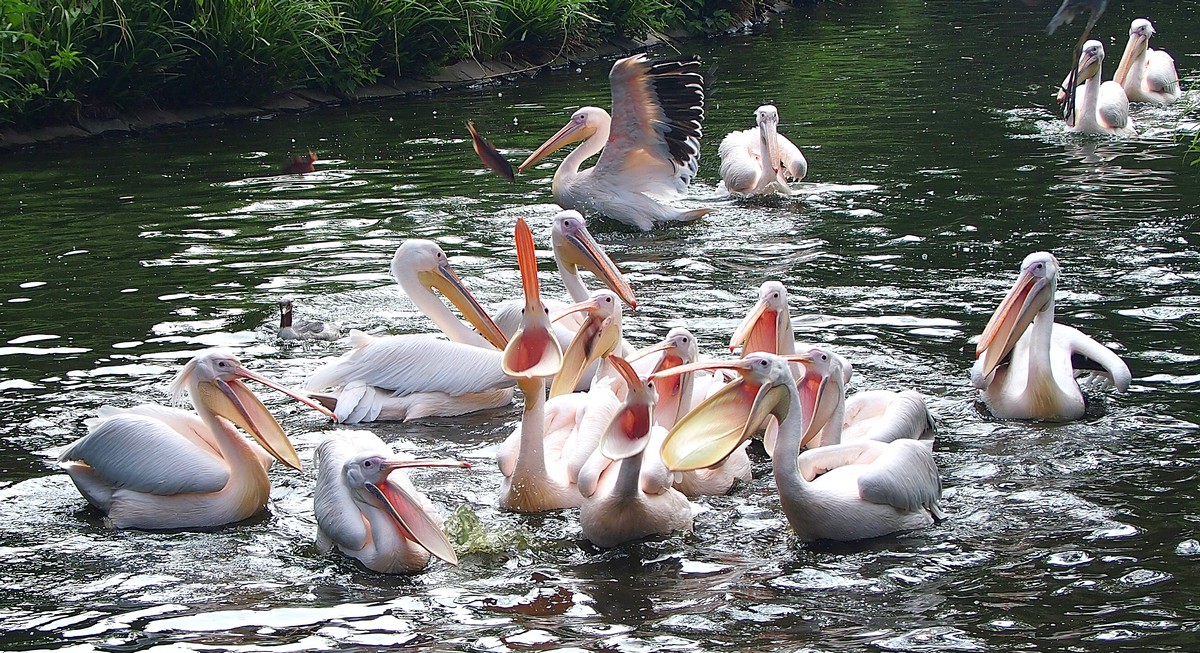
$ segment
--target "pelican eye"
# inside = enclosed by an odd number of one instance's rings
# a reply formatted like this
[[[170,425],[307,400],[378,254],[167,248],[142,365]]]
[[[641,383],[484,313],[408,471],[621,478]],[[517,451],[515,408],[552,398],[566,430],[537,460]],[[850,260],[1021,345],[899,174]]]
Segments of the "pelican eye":
[[[373,464],[371,460],[367,460],[362,464],[367,468],[372,468]]]

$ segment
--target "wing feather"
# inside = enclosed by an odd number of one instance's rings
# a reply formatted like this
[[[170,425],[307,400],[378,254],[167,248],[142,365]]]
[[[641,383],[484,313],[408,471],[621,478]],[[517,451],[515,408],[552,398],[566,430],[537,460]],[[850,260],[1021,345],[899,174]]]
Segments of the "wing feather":
[[[1118,129],[1124,129],[1132,126],[1129,111],[1129,102],[1122,86],[1112,81],[1102,83],[1100,90],[1100,96],[1097,109],[1101,122],[1109,128]]]
[[[873,503],[890,505],[900,510],[911,512],[927,510],[937,518],[942,516],[939,503],[942,489],[941,479],[932,454],[932,443],[928,441],[906,440],[897,440],[881,446],[878,456],[859,477],[859,487],[862,498]]]
[[[79,462],[88,465],[114,488],[165,496],[179,494],[202,494],[216,492],[224,488],[229,480],[229,469],[223,460],[208,449],[200,447],[162,421],[140,414],[118,414],[101,420],[92,427],[90,433],[74,443],[60,455],[59,462]]]
[[[314,453],[314,464],[318,473],[314,495],[314,512],[319,532],[325,538],[317,538],[327,543],[322,548],[327,552],[330,543],[355,551],[361,550],[367,543],[369,531],[360,509],[356,505],[348,486],[343,479],[344,464],[357,453],[375,449],[385,456],[391,456],[391,449],[372,433],[367,431],[336,432],[321,442]]]

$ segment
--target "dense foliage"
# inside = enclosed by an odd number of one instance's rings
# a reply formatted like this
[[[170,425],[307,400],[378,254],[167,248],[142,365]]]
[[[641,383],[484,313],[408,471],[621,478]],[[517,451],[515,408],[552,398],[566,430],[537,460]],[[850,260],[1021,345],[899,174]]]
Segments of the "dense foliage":
[[[716,29],[744,20],[762,8],[759,0],[377,0],[0,0],[0,124],[60,121],[79,116],[100,117],[145,106],[178,106],[255,100],[281,90],[308,86],[344,94],[384,77],[418,73],[444,63],[470,58],[532,57],[561,52],[616,36],[634,37],[665,28]]]

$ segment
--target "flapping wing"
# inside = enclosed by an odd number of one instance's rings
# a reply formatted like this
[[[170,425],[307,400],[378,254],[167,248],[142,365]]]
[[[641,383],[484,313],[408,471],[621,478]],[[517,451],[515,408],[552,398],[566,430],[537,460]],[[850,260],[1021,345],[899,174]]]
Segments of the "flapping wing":
[[[207,449],[198,446],[162,421],[139,414],[121,414],[107,418],[95,424],[90,433],[77,441],[60,455],[59,462],[78,462],[86,464],[115,488],[160,495],[213,493],[222,490],[229,480],[229,470],[224,461]]]
[[[1077,368],[1102,370],[1111,379],[1114,386],[1120,391],[1127,391],[1132,379],[1130,369],[1119,356],[1103,345],[1073,327],[1055,323],[1051,334],[1052,344],[1051,356],[1056,357],[1067,357],[1064,361],[1052,361],[1054,369],[1068,369]],[[1083,357],[1076,365],[1075,357]]]
[[[403,396],[417,392],[441,392],[454,396],[476,393],[513,386],[515,382],[503,373],[500,362],[502,352],[462,344],[423,334],[375,337],[355,331],[351,333],[352,351],[316,370],[305,386],[310,390],[343,386],[356,382],[388,391],[397,396]]]
[[[798,146],[781,134],[777,134],[777,146],[783,170],[792,180],[799,181],[806,177],[808,165],[806,159]]]
[[[640,54],[616,61],[610,74],[613,105],[610,132],[606,146],[592,174],[599,177],[620,178],[630,189],[666,196],[683,194],[697,170],[703,119],[704,86],[699,59],[681,58],[653,61]]]

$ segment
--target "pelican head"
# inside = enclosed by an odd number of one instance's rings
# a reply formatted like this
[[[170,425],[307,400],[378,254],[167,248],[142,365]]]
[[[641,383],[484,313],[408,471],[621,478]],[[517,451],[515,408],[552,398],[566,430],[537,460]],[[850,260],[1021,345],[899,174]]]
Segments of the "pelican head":
[[[767,157],[774,172],[779,173],[781,162],[778,146],[777,131],[779,119],[776,107],[772,105],[764,105],[755,110],[756,123],[759,129],[761,138],[767,149]]]
[[[1082,83],[1094,76],[1099,77],[1102,65],[1105,55],[1103,44],[1097,40],[1088,40],[1083,46],[1078,65],[1077,74],[1077,79],[1078,83]]]
[[[611,119],[607,111],[599,107],[585,106],[576,111],[565,126],[539,147],[522,163],[518,167],[519,173],[530,167],[548,155],[569,144],[590,138],[602,129],[607,129]],[[603,139],[607,139],[606,133]]]
[[[503,351],[502,368],[505,373],[519,379],[537,379],[557,375],[563,364],[563,354],[551,328],[550,316],[540,297],[535,249],[531,232],[523,218],[519,218],[515,232],[515,240],[525,300],[521,323]]]
[[[433,241],[421,239],[408,239],[398,248],[391,263],[391,276],[402,286],[406,286],[412,278],[425,289],[436,289],[460,310],[465,318],[479,331],[482,336],[499,349],[503,349],[508,341],[490,316],[469,291],[450,264],[444,251]]]
[[[787,290],[780,281],[766,281],[760,288],[758,301],[736,329],[730,341],[730,351],[734,351],[738,345],[743,345],[743,355],[760,351],[780,353],[785,345],[785,341],[790,341],[792,337]]]
[[[841,358],[824,349],[814,348],[807,352],[789,357],[788,360],[803,363],[805,371],[797,383],[801,406],[805,419],[801,440],[801,447],[805,446],[821,432],[838,413],[837,408],[845,402],[845,376],[841,363]]]
[[[703,369],[729,369],[738,372],[740,376],[703,402],[678,422],[663,442],[660,453],[663,461],[671,471],[689,471],[718,465],[743,442],[748,439],[763,426],[767,417],[773,415],[782,422],[790,409],[790,395],[795,385],[787,359],[766,352],[755,352],[737,360],[704,362],[674,367],[654,374],[651,379]]]
[[[563,356],[562,368],[552,384],[550,393],[551,397],[572,392],[578,383],[583,373],[593,362],[614,352],[619,345],[622,337],[621,324],[623,313],[619,296],[611,291],[603,289],[594,292],[588,300],[561,309],[551,315],[551,320],[556,321],[576,312],[587,312],[587,317],[575,335]]]
[[[655,372],[673,367],[692,363],[697,361],[699,356],[698,347],[694,336],[686,327],[674,327],[668,333],[665,339],[655,344],[637,351],[627,359],[632,362],[659,351],[664,352],[661,360],[654,370]]]
[[[1054,302],[1059,266],[1056,258],[1048,252],[1035,252],[1024,259],[1018,278],[990,319],[977,345],[976,357],[984,357],[982,375],[985,379],[1003,362],[1027,328],[1039,314],[1049,311],[1049,318],[1053,319]]]
[[[172,393],[178,401],[186,391],[197,409],[205,409],[228,420],[247,432],[269,453],[285,465],[300,470],[302,465],[292,445],[276,420],[253,392],[242,383],[241,379],[253,380],[279,391],[332,418],[334,414],[316,402],[244,367],[231,352],[213,350],[196,356],[184,366],[172,384]]]
[[[552,225],[551,238],[556,257],[564,267],[567,274],[574,274],[579,266],[592,273],[632,308],[636,308],[636,300],[633,292],[623,275],[600,246],[594,241],[587,228],[586,222],[581,214],[574,210],[563,210],[555,216]]]
[[[653,388],[641,379],[626,360],[618,356],[610,355],[607,359],[616,369],[626,383],[628,390],[624,405],[615,415],[601,438],[598,447],[601,454],[612,460],[621,460],[642,453],[649,442],[651,429],[654,423],[653,411],[656,398]]]
[[[468,463],[451,460],[416,460],[395,458],[374,452],[364,452],[349,458],[343,466],[343,476],[355,500],[374,507],[388,515],[407,539],[416,543],[433,555],[457,566],[458,561],[452,546],[441,529],[426,512],[419,499],[399,484],[389,481],[389,476],[397,470],[416,467],[445,467],[470,468]]]
[[[1123,85],[1135,62],[1140,61],[1148,48],[1150,39],[1155,33],[1152,23],[1148,19],[1140,18],[1134,20],[1131,24],[1128,40],[1122,58],[1114,75],[1114,80]]]

